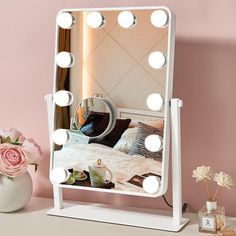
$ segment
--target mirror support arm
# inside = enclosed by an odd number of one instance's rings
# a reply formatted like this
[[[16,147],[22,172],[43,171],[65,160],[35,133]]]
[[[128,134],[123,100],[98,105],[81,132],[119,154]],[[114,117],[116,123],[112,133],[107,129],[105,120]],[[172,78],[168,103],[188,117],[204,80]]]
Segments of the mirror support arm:
[[[60,209],[64,208],[63,207],[63,197],[62,188],[54,184],[53,183],[53,188],[54,204],[54,208],[59,210]]]
[[[52,141],[53,126],[54,122],[53,121],[53,94],[47,94],[46,96],[45,94],[44,100],[46,101],[47,105],[48,123],[49,136],[50,144],[50,152],[52,152],[53,148],[53,139]],[[54,205],[55,209],[62,209],[63,207],[63,197],[62,188],[54,184],[53,185],[53,189]],[[52,168],[52,158],[50,158],[50,171]]]
[[[47,108],[48,122],[49,135],[50,141],[52,136],[53,130],[53,94],[48,94],[44,96],[44,99],[47,104]]]
[[[171,99],[171,108],[170,106],[171,114],[171,120],[172,152],[172,183],[173,205],[173,224],[177,225],[181,225],[182,217],[182,190],[181,163],[181,137],[180,120],[180,116],[181,108],[183,105],[183,101],[178,98],[175,98]]]

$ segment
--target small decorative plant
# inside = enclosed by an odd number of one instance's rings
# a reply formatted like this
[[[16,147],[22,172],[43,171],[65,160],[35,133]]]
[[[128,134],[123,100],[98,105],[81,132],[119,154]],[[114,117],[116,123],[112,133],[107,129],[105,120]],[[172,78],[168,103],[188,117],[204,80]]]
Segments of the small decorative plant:
[[[21,132],[13,128],[9,129],[10,130],[4,129],[0,130],[0,175],[4,175],[12,178],[23,175],[27,172],[28,165],[35,165],[35,170],[37,170],[37,166],[43,157],[42,152],[38,144],[32,139],[28,139],[23,136]]]
[[[215,201],[220,188],[226,187],[228,189],[233,185],[233,181],[231,177],[222,171],[218,173],[214,173],[211,167],[209,166],[200,166],[193,170],[192,175],[192,177],[196,178],[196,182],[198,182],[203,181],[205,184],[208,196],[208,200],[213,201]],[[218,185],[214,194],[211,193],[208,182],[212,180]]]

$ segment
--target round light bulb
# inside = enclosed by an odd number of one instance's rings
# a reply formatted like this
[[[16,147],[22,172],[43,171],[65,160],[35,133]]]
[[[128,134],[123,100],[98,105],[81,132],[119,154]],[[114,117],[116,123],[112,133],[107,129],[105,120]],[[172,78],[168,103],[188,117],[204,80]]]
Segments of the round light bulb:
[[[163,99],[161,95],[157,93],[152,93],[154,94],[150,94],[148,97],[147,96],[146,103],[150,110],[157,111],[161,110],[164,104],[164,103]]]
[[[64,144],[68,141],[70,136],[68,130],[64,129],[58,129],[54,131],[52,135],[52,138],[55,144],[59,145],[63,145]]]
[[[155,69],[160,69],[164,67],[166,63],[166,58],[164,54],[162,52],[156,51],[157,52],[152,52],[149,56],[148,61],[150,66]]]
[[[70,175],[70,172],[62,167],[57,167],[59,168],[55,168],[51,171],[50,176],[51,181],[57,184],[63,183],[64,182],[68,180]]]
[[[162,146],[162,138],[158,135],[153,135],[155,134],[151,135],[150,135],[146,137],[145,141],[145,145],[146,149],[150,151],[151,152],[157,152],[161,150]]]
[[[150,177],[146,177],[143,182],[143,190],[148,193],[150,194],[154,194],[158,192],[160,185],[160,179],[159,181],[158,177],[154,176],[148,176]]]
[[[61,91],[56,92],[53,97],[54,101],[58,106],[63,107],[71,105],[73,101],[73,94],[71,92],[63,90],[59,90]]]
[[[56,56],[56,63],[59,67],[64,68],[68,68],[72,67],[75,61],[74,56],[70,53],[63,51],[59,53]]]
[[[105,22],[105,18],[101,13],[97,12],[92,12],[88,14],[87,17],[86,21],[87,21],[88,26],[90,26],[92,28],[102,28],[100,27],[104,26]]]
[[[157,27],[162,28],[166,26],[168,22],[168,17],[167,13],[163,10],[158,10],[154,11],[151,15],[151,22],[153,26]]]
[[[71,28],[73,25],[75,21],[73,16],[68,12],[63,12],[59,14],[58,13],[57,19],[57,23],[61,28],[66,29],[71,29]]]
[[[122,11],[118,16],[118,22],[120,26],[126,29],[133,27],[136,23],[136,18],[134,14],[132,12],[128,11]]]

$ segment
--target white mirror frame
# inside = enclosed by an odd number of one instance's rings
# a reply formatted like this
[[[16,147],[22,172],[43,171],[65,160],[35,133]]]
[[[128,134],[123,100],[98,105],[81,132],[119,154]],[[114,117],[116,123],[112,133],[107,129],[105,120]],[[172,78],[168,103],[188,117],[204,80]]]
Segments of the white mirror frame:
[[[72,217],[105,222],[136,226],[173,231],[178,231],[190,220],[182,218],[181,175],[181,164],[180,141],[180,114],[181,100],[177,99],[172,99],[173,73],[174,52],[175,32],[175,18],[168,8],[154,6],[152,7],[134,7],[112,8],[97,8],[93,9],[89,8],[83,9],[65,9],[60,12],[69,11],[98,11],[117,10],[121,11],[126,10],[151,10],[164,9],[169,14],[168,33],[168,51],[166,55],[166,59],[168,64],[166,77],[167,79],[165,97],[165,106],[164,111],[165,123],[163,143],[163,155],[169,157],[170,141],[170,128],[172,128],[172,172],[173,210],[173,216],[171,217],[139,212],[138,213],[123,209],[126,215],[126,217],[121,213],[117,212],[112,208],[108,210],[105,206],[104,213],[106,215],[100,214],[104,211],[102,207],[75,205],[72,210],[63,209],[63,205],[62,188],[77,189],[89,190],[93,191],[115,193],[148,197],[157,197],[162,195],[166,192],[168,184],[169,158],[166,158],[162,165],[162,177],[160,189],[156,194],[137,193],[114,190],[112,191],[103,189],[65,185],[57,184],[53,184],[54,198],[54,208],[47,213],[50,215],[54,215]],[[51,139],[51,135],[55,127],[53,125],[55,117],[55,106],[49,94],[46,98],[48,102],[48,112],[53,111],[52,118],[49,112],[49,127],[50,141]],[[53,163],[53,146],[51,141],[50,173],[52,171]],[[54,69],[55,69],[54,84],[54,94],[56,91],[56,76],[57,66],[55,62]],[[57,53],[57,44],[59,27],[57,27],[55,57]],[[89,211],[91,216],[92,217],[85,217]],[[108,218],[104,216],[109,214]]]
[[[113,10],[114,11],[123,11],[128,10],[126,11],[139,10],[153,10],[164,9],[168,13],[169,21],[167,26],[168,28],[168,48],[166,56],[167,65],[166,68],[166,84],[165,95],[164,99],[166,104],[168,104],[172,97],[173,75],[174,50],[175,34],[175,20],[174,16],[168,8],[164,7],[126,7],[122,8],[105,8],[71,9],[64,9],[57,14],[64,12],[71,12],[75,11],[88,12],[98,11],[96,12]],[[163,145],[163,155],[164,157],[162,163],[162,177],[160,187],[158,192],[154,194],[143,193],[133,192],[121,190],[113,190],[89,187],[78,186],[66,185],[60,185],[60,187],[74,189],[84,189],[92,191],[105,192],[122,194],[139,196],[148,197],[157,197],[163,195],[167,190],[168,184],[169,162],[170,133],[169,106],[165,105],[163,110],[165,122],[164,121]],[[59,28],[57,25],[56,36],[56,43],[55,56],[58,53],[57,48],[58,36],[59,32]],[[54,94],[56,91],[56,76],[57,64],[55,64],[54,87]],[[50,172],[52,170],[53,164],[53,157],[52,155],[51,160]],[[53,119],[55,121],[55,115]]]

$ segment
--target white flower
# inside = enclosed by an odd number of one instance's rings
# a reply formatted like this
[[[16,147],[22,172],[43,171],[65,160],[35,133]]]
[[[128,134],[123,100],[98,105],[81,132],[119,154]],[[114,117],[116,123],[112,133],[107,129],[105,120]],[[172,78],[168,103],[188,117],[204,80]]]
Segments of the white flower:
[[[233,181],[231,177],[232,176],[230,176],[225,173],[221,171],[220,173],[215,173],[213,177],[213,181],[217,182],[217,186],[218,185],[222,187],[225,187],[229,189],[231,188],[229,187],[233,185]]]
[[[194,170],[193,171],[192,177],[196,178],[196,182],[198,182],[204,180],[211,180],[212,174],[213,176],[213,171],[211,167],[209,166],[201,166],[199,167],[198,167]]]

